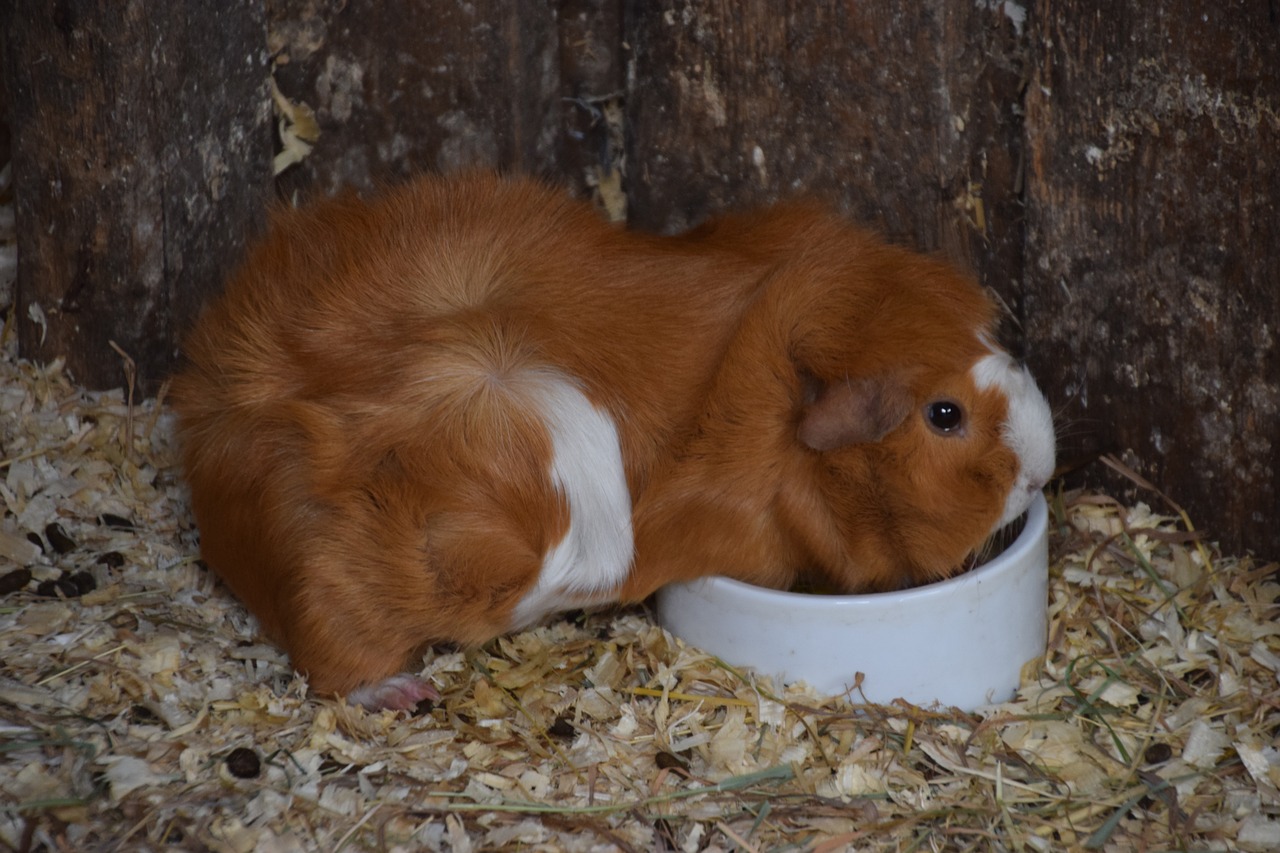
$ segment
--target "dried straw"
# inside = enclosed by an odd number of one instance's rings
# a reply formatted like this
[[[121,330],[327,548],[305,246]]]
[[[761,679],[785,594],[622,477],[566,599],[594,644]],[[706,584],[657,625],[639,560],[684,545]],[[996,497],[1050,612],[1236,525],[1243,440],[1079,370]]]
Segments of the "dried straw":
[[[645,850],[1280,849],[1277,566],[1223,555],[1188,532],[1189,521],[1091,494],[1054,495],[1049,652],[1026,671],[1018,700],[973,713],[905,705],[868,706],[758,679],[671,639],[640,609],[579,614],[472,651],[428,654],[420,669],[444,694],[441,703],[420,714],[371,713],[313,698],[250,618],[201,565],[174,461],[171,418],[161,403],[78,390],[56,364],[44,369],[16,360],[8,340],[0,364],[0,575],[22,570],[0,598],[0,840],[15,850]]]

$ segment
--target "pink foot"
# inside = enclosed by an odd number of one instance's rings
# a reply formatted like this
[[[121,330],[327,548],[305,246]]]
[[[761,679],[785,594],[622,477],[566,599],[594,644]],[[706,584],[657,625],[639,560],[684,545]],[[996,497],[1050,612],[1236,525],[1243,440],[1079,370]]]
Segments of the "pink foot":
[[[348,693],[347,700],[350,704],[362,706],[369,710],[414,710],[418,704],[424,700],[440,700],[440,694],[432,685],[414,676],[407,674],[399,674],[377,683],[363,686]]]

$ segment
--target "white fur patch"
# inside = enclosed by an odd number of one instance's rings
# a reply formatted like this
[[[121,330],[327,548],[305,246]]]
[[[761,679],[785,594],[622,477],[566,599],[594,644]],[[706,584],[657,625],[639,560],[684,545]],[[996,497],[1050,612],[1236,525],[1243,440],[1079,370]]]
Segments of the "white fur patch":
[[[550,613],[575,606],[612,600],[610,594],[626,579],[634,554],[630,495],[626,481],[618,430],[611,416],[594,406],[572,382],[562,376],[552,375],[541,379],[532,394],[552,440],[553,454],[549,474],[557,489],[566,497],[570,513],[570,526],[562,540],[545,555],[538,580],[514,610],[513,627],[523,627]]]
[[[1003,428],[1004,441],[1019,459],[1019,472],[1007,497],[1004,510],[996,528],[1004,526],[1026,510],[1037,491],[1041,490],[1053,473],[1055,461],[1055,436],[1051,410],[1027,369],[1019,366],[1004,352],[994,352],[976,362],[971,372],[972,379],[979,389],[997,388],[1003,392],[1008,403],[1008,415]]]

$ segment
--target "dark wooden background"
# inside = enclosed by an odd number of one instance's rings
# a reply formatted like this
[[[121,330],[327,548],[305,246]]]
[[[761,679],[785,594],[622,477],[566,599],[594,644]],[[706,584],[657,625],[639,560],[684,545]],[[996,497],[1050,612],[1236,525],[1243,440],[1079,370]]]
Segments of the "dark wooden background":
[[[12,141],[20,261],[13,314],[23,355],[41,360],[62,355],[77,378],[93,386],[119,385],[124,374],[112,341],[137,362],[141,387],[154,392],[177,357],[181,333],[259,227],[267,199],[374,187],[417,173],[482,165],[549,175],[604,201],[634,227],[678,231],[721,209],[805,193],[821,195],[905,245],[942,253],[971,269],[1009,304],[1013,344],[1026,355],[1059,414],[1064,458],[1085,464],[1075,477],[1154,501],[1089,458],[1109,451],[1157,485],[1226,546],[1280,557],[1280,93],[1280,8],[1275,0],[1106,4],[1074,0],[799,3],[579,0],[509,3],[502,0],[236,0],[215,4],[14,0],[0,6],[5,58],[0,71]],[[273,180],[270,160],[279,147],[269,77],[285,99],[312,109],[321,132],[309,156]]]

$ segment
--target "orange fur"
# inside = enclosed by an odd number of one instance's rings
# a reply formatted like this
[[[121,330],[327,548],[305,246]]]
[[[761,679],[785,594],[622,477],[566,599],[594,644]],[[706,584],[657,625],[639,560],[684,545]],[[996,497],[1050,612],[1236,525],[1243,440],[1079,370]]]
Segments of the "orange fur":
[[[999,393],[978,391],[967,371],[987,351],[976,333],[992,328],[995,309],[979,288],[939,262],[882,243],[815,208],[799,206],[740,219],[704,231],[701,239],[773,262],[761,298],[745,316],[721,364],[693,443],[676,454],[667,478],[651,487],[636,505],[637,565],[662,568],[636,574],[629,594],[639,597],[666,583],[707,573],[706,567],[763,585],[786,587],[803,571],[814,571],[837,588],[853,591],[882,590],[935,580],[952,573],[992,527],[1017,468],[1016,457],[998,438],[1007,407]],[[883,439],[817,454],[794,439],[803,413],[803,376],[808,372],[825,386],[860,379],[888,380],[906,386],[917,409],[938,396],[957,400],[971,413],[968,441],[950,441],[931,434],[920,417],[910,417]]]
[[[508,629],[511,611],[536,581],[543,557],[570,525],[568,506],[547,477],[551,441],[528,396],[527,377],[550,367],[571,378],[617,423],[633,510],[636,560],[616,599],[640,599],[667,581],[715,573],[781,586],[811,568],[846,589],[883,589],[946,575],[981,541],[998,518],[1018,461],[999,439],[1006,404],[996,391],[979,392],[966,372],[987,351],[976,334],[991,327],[995,311],[977,286],[939,263],[884,244],[820,209],[803,205],[725,219],[677,239],[635,234],[609,227],[588,206],[532,181],[471,174],[453,179],[423,178],[368,203],[349,197],[277,214],[270,231],[201,319],[185,345],[189,363],[174,384],[186,468],[205,558],[322,692],[343,692],[398,672],[431,642],[479,643]],[[816,452],[796,438],[823,400],[855,399],[839,385],[861,381],[908,405],[878,413],[889,429],[882,438]],[[964,440],[941,439],[926,428],[918,409],[939,394],[958,401],[972,413]],[[815,420],[813,435],[846,434],[846,429]]]

